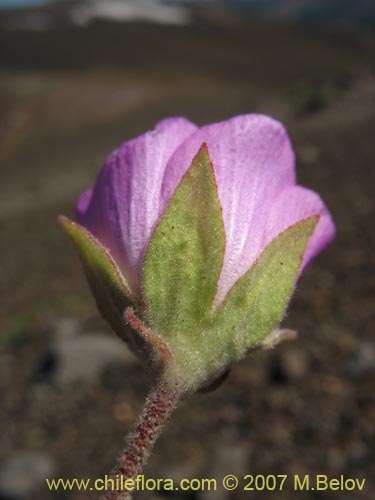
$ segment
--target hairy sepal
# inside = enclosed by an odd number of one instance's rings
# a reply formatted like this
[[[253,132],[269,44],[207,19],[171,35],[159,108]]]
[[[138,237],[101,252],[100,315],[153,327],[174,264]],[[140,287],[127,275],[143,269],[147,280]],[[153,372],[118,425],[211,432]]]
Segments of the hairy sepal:
[[[175,384],[195,385],[196,372],[204,369],[207,352],[211,347],[206,341],[205,336],[211,325],[214,299],[217,292],[217,285],[222,266],[225,244],[225,234],[221,208],[218,196],[213,167],[210,160],[206,146],[202,145],[200,150],[180,182],[154,232],[146,253],[143,270],[144,295],[146,307],[145,315],[152,330],[157,332],[168,344],[172,351],[175,362],[172,372]]]
[[[286,339],[287,335],[280,334],[275,336],[275,330],[282,319],[295,287],[306,246],[319,220],[319,216],[314,216],[294,224],[274,239],[265,249],[249,271],[237,281],[215,313],[210,334],[211,340],[211,345],[216,344],[215,356],[207,364],[212,370],[217,369],[217,373],[221,373],[235,361],[239,360],[252,350],[261,346],[263,342],[267,345],[271,342],[274,346],[279,340]]]
[[[158,369],[171,359],[168,347],[155,335],[151,335],[146,329],[139,326],[141,322],[135,324],[131,321],[132,317],[129,312],[138,311],[142,308],[139,300],[130,290],[123,275],[107,249],[87,229],[63,216],[59,216],[59,220],[72,241],[83,266],[89,285],[95,299],[97,306],[103,317],[119,337],[126,342],[134,353],[153,370]]]

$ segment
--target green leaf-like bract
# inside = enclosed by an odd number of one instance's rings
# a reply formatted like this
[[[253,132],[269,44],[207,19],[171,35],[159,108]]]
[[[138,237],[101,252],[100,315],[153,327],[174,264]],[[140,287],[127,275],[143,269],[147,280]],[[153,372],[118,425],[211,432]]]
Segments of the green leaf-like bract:
[[[126,307],[137,305],[137,299],[130,291],[124,277],[107,249],[88,231],[83,227],[65,217],[61,216],[60,220],[65,230],[72,240],[79,256],[92,292],[96,301],[99,310],[104,318],[110,325],[113,330],[124,340],[129,341],[125,325],[124,314]]]
[[[87,229],[63,216],[60,216],[60,220],[65,230],[72,240],[82,263],[89,284],[99,310],[104,318],[119,337],[127,343],[129,347],[147,366],[152,371],[158,373],[171,360],[171,354],[169,348],[159,336],[145,327],[138,319],[142,305],[139,300],[130,290],[124,277],[109,251]]]
[[[319,219],[319,216],[312,216],[293,225],[276,237],[265,249],[249,271],[238,280],[229,292],[226,298],[215,313],[215,328],[219,337],[226,337],[225,332],[231,332],[230,345],[226,354],[235,358],[241,358],[250,349],[272,332],[281,320],[293,292],[306,246]]]
[[[205,146],[203,146],[177,188],[153,235],[146,254],[143,271],[145,300],[147,305],[147,319],[162,332],[163,337],[174,338],[180,330],[191,331],[191,324],[204,323],[211,311],[224,255],[225,236],[221,210],[212,166]]]

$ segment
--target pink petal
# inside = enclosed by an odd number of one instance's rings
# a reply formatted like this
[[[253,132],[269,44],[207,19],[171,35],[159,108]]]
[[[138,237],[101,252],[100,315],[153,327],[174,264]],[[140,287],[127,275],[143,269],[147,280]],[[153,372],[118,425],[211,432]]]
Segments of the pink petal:
[[[160,214],[160,194],[162,181],[167,163],[176,148],[191,134],[196,130],[196,126],[184,118],[173,118],[160,121],[153,130],[123,144],[109,156],[98,177],[92,193],[88,190],[82,194],[77,205],[77,221],[87,228],[108,248],[124,274],[133,292],[138,292],[140,288],[141,263],[149,240]]]
[[[263,245],[264,247],[271,242],[274,237],[295,223],[299,221],[314,215],[319,215],[320,219],[308,243],[301,266],[301,272],[308,263],[322,250],[331,242],[335,234],[335,227],[331,216],[323,202],[318,194],[301,186],[296,185],[284,189],[279,195],[272,206],[268,219],[265,230]]]
[[[206,143],[214,167],[220,201],[222,206],[226,237],[226,249],[221,276],[219,282],[216,303],[220,302],[238,278],[248,270],[259,255],[263,247],[264,229],[272,203],[278,193],[295,182],[294,163],[294,155],[287,135],[282,125],[278,122],[265,116],[253,114],[238,116],[227,121],[205,126],[186,139],[168,162],[163,183],[162,193],[164,204],[169,200],[182,176],[190,165],[202,143]]]
[[[93,192],[93,188],[88,188],[79,197],[75,207],[77,220],[82,220],[91,200]]]

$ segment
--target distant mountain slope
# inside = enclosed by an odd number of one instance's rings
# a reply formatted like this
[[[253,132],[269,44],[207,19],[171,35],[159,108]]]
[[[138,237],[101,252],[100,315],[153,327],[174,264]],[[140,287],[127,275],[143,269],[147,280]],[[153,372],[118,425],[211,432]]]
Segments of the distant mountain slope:
[[[133,20],[146,19],[156,22],[176,24],[185,24],[188,20],[187,7],[192,6],[198,8],[223,7],[243,10],[251,15],[306,24],[324,25],[350,29],[375,31],[375,0],[49,0],[0,0],[0,11],[5,7],[9,10],[17,11],[18,16],[21,9],[10,8],[24,6],[26,11],[33,5],[33,13],[38,5],[42,10],[46,9],[51,14],[67,12],[72,9],[81,14],[82,19],[103,18],[122,20]],[[43,3],[48,5],[43,7]]]
[[[366,28],[375,29],[375,0],[224,0],[225,4],[240,7],[261,15],[310,23],[336,25],[357,28]]]

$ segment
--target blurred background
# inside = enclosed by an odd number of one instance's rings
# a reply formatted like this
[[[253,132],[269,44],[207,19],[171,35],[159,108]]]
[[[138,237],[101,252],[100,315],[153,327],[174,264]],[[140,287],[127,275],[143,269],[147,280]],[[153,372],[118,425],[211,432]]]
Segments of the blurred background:
[[[267,353],[260,353],[236,366],[226,382],[213,393],[191,397],[176,413],[170,425],[158,443],[145,472],[148,477],[184,478],[211,477],[219,479],[227,474],[321,474],[366,479],[364,492],[293,492],[290,480],[282,492],[260,492],[252,498],[374,499],[374,416],[373,266],[373,214],[375,102],[375,3],[371,0],[317,0],[159,1],[71,0],[50,2],[0,0],[0,321],[0,500],[80,500],[98,498],[94,492],[48,492],[45,477],[101,477],[110,471],[144,399],[149,383],[138,363],[98,316],[74,251],[55,219],[61,213],[72,216],[76,197],[92,183],[107,154],[123,141],[152,128],[156,121],[170,115],[183,115],[200,124],[226,119],[236,114],[256,112],[269,114],[285,123],[296,151],[298,182],[320,192],[334,216],[338,232],[335,242],[306,270],[284,323],[300,332],[299,340]],[[205,500],[245,499],[250,492],[141,493],[138,499]]]

